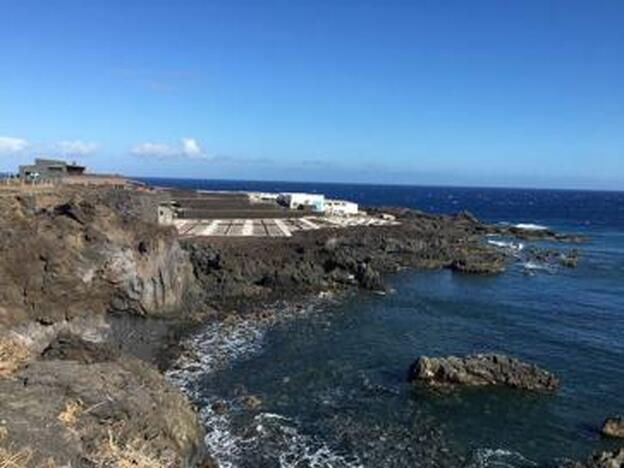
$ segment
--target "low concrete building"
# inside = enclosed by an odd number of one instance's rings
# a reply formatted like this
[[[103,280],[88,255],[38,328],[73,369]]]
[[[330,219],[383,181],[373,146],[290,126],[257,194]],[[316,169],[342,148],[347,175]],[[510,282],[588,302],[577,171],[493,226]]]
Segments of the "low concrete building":
[[[325,212],[325,196],[321,194],[297,193],[283,193],[278,196],[278,202],[287,207],[294,210],[309,210],[320,213]]]
[[[83,175],[86,168],[74,163],[67,163],[66,161],[40,158],[36,158],[34,164],[30,165],[23,165],[19,167],[19,178],[26,181],[43,180],[43,181],[48,180],[61,178],[67,176],[72,176]]]
[[[159,205],[158,210],[158,223],[162,225],[172,225],[177,217],[177,202],[164,202]]]
[[[327,199],[325,202],[325,213],[331,215],[339,215],[343,216],[356,215],[358,214],[359,210],[358,204],[353,202],[343,200]]]

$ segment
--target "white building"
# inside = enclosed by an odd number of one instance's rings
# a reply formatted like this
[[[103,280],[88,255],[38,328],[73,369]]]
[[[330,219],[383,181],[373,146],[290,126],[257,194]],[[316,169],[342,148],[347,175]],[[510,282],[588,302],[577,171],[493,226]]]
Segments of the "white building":
[[[331,215],[342,215],[340,216],[357,215],[359,211],[358,204],[353,202],[343,200],[327,199],[325,202],[325,213]]]
[[[321,194],[297,193],[281,193],[278,198],[278,202],[294,210],[311,209],[316,212],[325,212],[325,197]]]
[[[174,224],[174,220],[176,217],[176,202],[164,202],[159,205],[158,210],[158,223],[162,225],[170,225]]]

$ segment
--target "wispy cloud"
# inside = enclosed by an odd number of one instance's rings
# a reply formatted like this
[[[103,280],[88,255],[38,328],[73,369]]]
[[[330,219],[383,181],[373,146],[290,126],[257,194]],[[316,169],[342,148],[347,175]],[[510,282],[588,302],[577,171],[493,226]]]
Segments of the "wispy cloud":
[[[69,140],[67,141],[61,141],[55,144],[54,147],[55,151],[59,152],[65,155],[72,156],[88,156],[93,154],[97,149],[99,145],[93,142],[88,142],[80,140]]]
[[[29,146],[29,141],[19,138],[4,136],[0,136],[0,154],[11,154],[18,153],[24,150]]]
[[[172,145],[164,143],[150,142],[146,142],[135,145],[130,151],[134,156],[149,157],[154,157],[165,158],[178,157],[195,158],[204,157],[205,153],[195,138],[182,138],[178,145]]]

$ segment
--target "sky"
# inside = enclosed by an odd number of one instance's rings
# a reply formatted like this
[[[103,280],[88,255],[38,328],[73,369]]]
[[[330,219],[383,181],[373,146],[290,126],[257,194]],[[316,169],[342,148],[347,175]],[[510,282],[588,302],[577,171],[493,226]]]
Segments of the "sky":
[[[212,1],[136,0],[0,0],[0,171],[9,171],[40,154],[84,162],[90,170],[140,176],[480,186],[624,189],[624,2],[620,0],[417,1],[315,0]]]

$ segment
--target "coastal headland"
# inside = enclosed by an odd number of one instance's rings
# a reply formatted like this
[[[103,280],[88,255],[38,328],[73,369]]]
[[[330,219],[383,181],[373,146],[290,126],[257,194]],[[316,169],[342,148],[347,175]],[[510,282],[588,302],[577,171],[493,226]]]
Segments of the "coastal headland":
[[[203,446],[203,432],[193,407],[184,394],[165,379],[162,372],[177,355],[180,337],[208,321],[258,316],[278,301],[299,301],[324,293],[359,289],[385,295],[384,275],[406,268],[448,268],[459,274],[499,274],[518,257],[518,251],[489,242],[491,236],[576,242],[582,239],[532,227],[484,224],[469,213],[435,215],[399,208],[367,208],[364,213],[335,213],[330,215],[278,204],[254,194],[216,194],[150,188],[142,186],[78,186],[69,184],[49,186],[19,185],[0,188],[2,234],[0,244],[0,455],[18,461],[17,466],[214,466]],[[578,255],[568,248],[564,251],[534,251],[525,253],[572,268]]]

